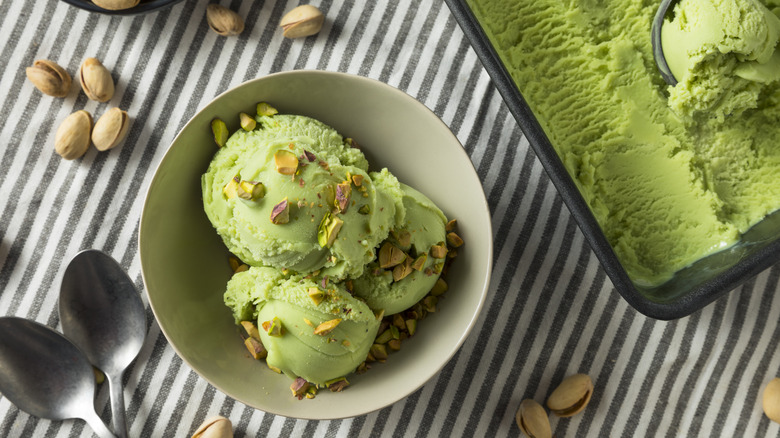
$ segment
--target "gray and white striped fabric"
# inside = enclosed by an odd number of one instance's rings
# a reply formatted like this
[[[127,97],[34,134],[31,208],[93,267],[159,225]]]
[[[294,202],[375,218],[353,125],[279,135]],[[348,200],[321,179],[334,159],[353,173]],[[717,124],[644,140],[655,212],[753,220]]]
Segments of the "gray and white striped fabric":
[[[246,29],[239,37],[223,38],[210,31],[205,21],[206,0],[186,0],[171,8],[143,16],[113,17],[88,13],[56,0],[0,0],[0,215],[0,314],[27,317],[61,330],[56,306],[63,266],[81,248],[99,248],[117,258],[143,291],[137,243],[138,225],[144,194],[156,167],[176,133],[196,111],[226,89],[272,72],[299,69],[342,71],[378,79],[411,94],[434,111],[453,131],[467,150],[482,181],[491,209],[496,237],[493,279],[481,319],[461,350],[435,378],[408,398],[370,415],[339,421],[298,421],[256,411],[219,393],[180,360],[166,341],[147,306],[149,337],[136,362],[125,375],[128,423],[131,437],[188,436],[207,417],[218,413],[232,419],[237,436],[519,436],[514,416],[522,398],[542,401],[567,374],[586,372],[594,379],[596,391],[586,411],[570,419],[551,419],[555,436],[780,436],[780,425],[770,422],[761,411],[761,389],[780,372],[780,265],[770,269],[722,299],[690,317],[670,323],[651,320],[633,310],[616,293],[446,6],[439,0],[382,0],[372,1],[312,0],[328,16],[324,29],[315,38],[285,40],[276,24],[299,1],[221,0],[246,19]],[[53,153],[54,133],[60,121],[79,108],[99,115],[112,105],[126,109],[133,120],[124,145],[104,154],[92,149],[81,159],[69,163]],[[40,58],[52,59],[74,74],[85,57],[98,57],[112,72],[117,83],[116,95],[105,105],[88,100],[75,86],[64,100],[42,95],[25,78],[25,68]],[[92,431],[80,420],[53,422],[31,417],[0,396],[0,437],[91,437]],[[97,395],[96,407],[106,421],[111,417],[105,384]]]

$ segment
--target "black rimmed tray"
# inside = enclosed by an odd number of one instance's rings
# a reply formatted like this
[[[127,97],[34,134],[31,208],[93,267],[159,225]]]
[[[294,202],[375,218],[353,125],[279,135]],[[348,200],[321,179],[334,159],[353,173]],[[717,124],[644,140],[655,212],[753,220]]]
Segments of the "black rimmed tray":
[[[591,211],[524,98],[465,0],[444,0],[447,4],[475,51],[565,203],[574,217],[615,288],[629,304],[644,315],[661,320],[671,320],[686,316],[702,308],[780,260],[780,211],[774,213],[760,222],[745,234],[739,243],[726,250],[707,257],[678,272],[671,280],[657,287],[646,287],[633,283],[618,259]]]

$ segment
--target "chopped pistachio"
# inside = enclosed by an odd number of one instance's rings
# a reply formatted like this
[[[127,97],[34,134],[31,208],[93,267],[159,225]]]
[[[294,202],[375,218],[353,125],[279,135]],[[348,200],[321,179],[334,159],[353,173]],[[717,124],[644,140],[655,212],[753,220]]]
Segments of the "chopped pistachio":
[[[449,250],[447,254],[447,258],[452,259],[458,256],[458,250],[457,248],[453,248]]]
[[[392,233],[398,242],[399,246],[403,248],[409,248],[411,244],[411,233],[407,229]]]
[[[409,336],[413,336],[416,331],[417,321],[418,320],[413,319],[410,319],[406,320],[406,325],[409,335]]]
[[[387,343],[387,345],[391,350],[398,351],[401,349],[401,343],[400,339],[393,339]]]
[[[236,257],[232,255],[228,257],[228,261],[231,269],[234,273],[236,271],[241,264],[240,260]]]
[[[397,265],[403,262],[408,256],[398,247],[390,242],[386,241],[380,249],[378,256],[379,264],[380,268],[386,269]]]
[[[377,320],[381,320],[383,317],[385,312],[384,309],[382,309],[377,312],[375,312],[375,316]]]
[[[242,128],[246,131],[253,131],[256,127],[256,120],[251,116],[243,112],[239,114],[240,124]]]
[[[241,321],[241,324],[244,329],[249,336],[257,340],[261,340],[258,329],[254,323],[250,321]]]
[[[239,181],[238,175],[236,175],[227,183],[223,189],[223,193],[228,200],[237,196],[237,192]]]
[[[304,156],[307,160],[309,162],[313,162],[316,160],[316,156],[311,152],[307,150],[304,150]]]
[[[416,258],[412,264],[412,269],[414,269],[418,271],[422,271],[427,260],[427,254],[425,253]]]
[[[394,281],[399,281],[405,278],[413,272],[412,263],[411,258],[407,257],[403,263],[396,265],[393,269],[392,273]]]
[[[315,385],[311,385],[307,390],[305,396],[308,399],[314,399],[318,391],[316,386]]]
[[[345,212],[349,204],[351,193],[352,188],[350,182],[344,182],[337,185],[336,188],[335,205],[341,213]]]
[[[278,113],[278,110],[265,102],[259,102],[256,107],[257,114],[260,116],[272,116]]]
[[[448,290],[448,286],[445,280],[439,277],[429,293],[434,296],[439,296],[443,294]]]
[[[457,222],[456,219],[453,219],[446,223],[445,227],[445,231],[447,232],[451,232],[455,230],[457,226]]]
[[[351,176],[352,183],[357,187],[361,187],[365,176],[358,174]]]
[[[247,200],[251,200],[258,199],[264,197],[265,193],[265,188],[262,183],[258,183],[247,181],[242,180],[238,184],[236,191],[239,198]]]
[[[267,332],[269,336],[278,337],[282,336],[284,334],[284,330],[282,325],[282,321],[277,317],[275,317],[270,321],[266,321],[262,323],[262,328]]]
[[[246,271],[250,268],[249,267],[247,264],[241,264],[235,271],[234,273],[238,273]]]
[[[293,382],[290,387],[292,394],[300,400],[304,397],[308,390],[311,385],[308,381],[298,376]]]
[[[345,377],[338,377],[340,378],[333,379],[325,382],[326,387],[333,392],[340,392],[350,384]]]
[[[267,351],[260,340],[253,337],[248,337],[244,342],[247,349],[254,359],[258,360],[263,359],[267,357]]]
[[[399,313],[398,313],[394,315],[393,316],[393,320],[392,322],[393,326],[394,326],[400,330],[406,330],[406,328],[403,316]]]
[[[227,141],[229,132],[225,122],[218,118],[212,119],[211,125],[215,141],[219,148],[224,147]]]
[[[384,331],[378,336],[376,338],[374,342],[378,344],[384,344],[386,343],[393,338],[393,334],[389,328],[388,329]]]
[[[267,363],[268,368],[275,372],[279,374],[282,374],[282,370],[278,368]]]
[[[463,241],[457,234],[453,232],[449,232],[446,236],[447,241],[448,245],[452,247],[457,248],[463,245]]]
[[[319,224],[317,238],[318,236],[318,242],[321,247],[329,247],[333,245],[343,224],[343,220],[333,215],[329,212],[327,212]]]
[[[432,257],[442,259],[440,258],[445,258],[447,253],[447,248],[443,241],[439,243],[439,244],[431,246],[430,253]]]
[[[271,213],[270,219],[272,223],[277,224],[285,224],[289,222],[289,206],[288,199],[286,196],[282,201],[275,205]]]
[[[358,213],[363,214],[361,215],[366,215],[370,213],[370,207],[368,204],[364,204],[358,209]]]
[[[388,330],[391,332],[391,335],[393,339],[399,339],[400,337],[400,333],[399,329],[395,325],[391,325]]]
[[[314,334],[324,336],[328,334],[338,326],[343,319],[338,318],[332,320],[326,321],[317,326],[314,331]]]
[[[315,327],[315,325],[309,320],[305,318],[303,319],[306,324],[312,327]]]
[[[325,294],[322,290],[317,287],[310,287],[308,290],[308,294],[310,298],[314,303],[315,305],[319,305],[323,300],[325,296]]]
[[[299,161],[293,152],[283,149],[279,149],[274,154],[274,159],[276,167],[277,172],[281,174],[288,175],[294,175],[297,169],[298,169]]]
[[[342,345],[346,346],[344,347],[349,347],[351,344],[352,343],[348,340],[346,339],[342,341]]]
[[[436,310],[436,306],[438,302],[438,298],[435,296],[429,295],[423,299],[423,304],[424,308],[427,312],[434,313]]]
[[[345,143],[349,146],[353,148],[359,149],[361,148],[359,144],[352,138],[346,138],[345,141]]]
[[[362,362],[357,368],[355,372],[357,374],[362,374],[366,372],[369,368],[368,364],[366,362]]]
[[[370,354],[372,355],[374,359],[378,361],[382,361],[386,360],[388,356],[387,351],[385,345],[376,343],[371,346],[370,350]]]
[[[436,274],[440,274],[442,272],[444,265],[443,263],[437,263],[433,265],[434,271]]]

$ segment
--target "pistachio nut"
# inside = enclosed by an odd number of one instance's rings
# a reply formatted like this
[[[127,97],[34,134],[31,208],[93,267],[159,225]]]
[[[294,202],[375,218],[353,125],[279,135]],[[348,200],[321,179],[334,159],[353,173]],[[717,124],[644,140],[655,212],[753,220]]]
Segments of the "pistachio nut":
[[[246,131],[250,131],[254,130],[256,126],[256,122],[254,118],[247,114],[243,112],[239,114],[240,124],[242,128]]]
[[[139,4],[140,0],[91,0],[94,4],[104,9],[111,10],[121,10],[131,8]]]
[[[115,107],[109,110],[100,117],[95,124],[93,129],[91,138],[93,143],[98,150],[103,151],[111,149],[123,141],[128,132],[129,120],[127,113],[119,108]]]
[[[552,438],[551,428],[547,414],[542,406],[534,400],[528,399],[524,399],[521,403],[516,415],[516,421],[519,427],[524,434],[531,438]]]
[[[81,157],[87,150],[89,146],[93,120],[91,116],[87,111],[79,110],[68,116],[60,125],[55,135],[55,149],[57,153],[67,160],[72,160]]]
[[[231,420],[221,416],[215,416],[205,420],[195,432],[191,438],[226,438],[233,437],[233,432]]]
[[[101,102],[105,102],[111,99],[114,93],[114,83],[110,73],[106,67],[98,60],[94,58],[88,58],[81,64],[79,75],[81,86],[83,90],[89,99]]]
[[[218,4],[208,4],[206,12],[206,16],[209,27],[218,34],[224,36],[231,36],[240,34],[244,29],[244,21],[242,17],[235,12]]]
[[[211,121],[212,132],[214,136],[214,139],[218,147],[224,147],[228,139],[229,133],[227,126],[223,120],[216,118]]]
[[[560,417],[568,417],[576,414],[583,410],[590,400],[594,387],[592,382],[589,376],[585,374],[575,374],[564,379],[556,389],[550,395],[547,400],[547,406],[554,414]]]
[[[69,74],[60,65],[48,60],[36,60],[31,67],[26,67],[26,74],[29,81],[38,89],[45,94],[56,97],[65,97],[69,91],[71,86],[72,80]]]
[[[324,16],[320,10],[311,5],[301,5],[288,12],[281,20],[280,25],[283,29],[283,36],[289,38],[296,38],[309,36],[318,33],[321,29],[324,22]]]
[[[763,400],[762,400],[764,412],[769,419],[780,424],[780,378],[776,377],[769,382],[765,388],[763,394]]]

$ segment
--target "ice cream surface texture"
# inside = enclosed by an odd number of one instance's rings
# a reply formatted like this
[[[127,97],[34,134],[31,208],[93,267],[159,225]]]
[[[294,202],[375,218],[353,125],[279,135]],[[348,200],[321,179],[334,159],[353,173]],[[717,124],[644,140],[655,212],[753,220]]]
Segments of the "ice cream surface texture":
[[[238,130],[216,154],[202,180],[205,212],[229,250],[250,265],[267,266],[307,273],[319,270],[335,279],[361,275],[364,265],[374,258],[374,249],[403,218],[402,195],[398,181],[388,172],[368,173],[367,161],[358,149],[351,148],[335,130],[313,119],[304,116],[276,115],[271,117],[258,117],[258,128],[252,131]],[[263,184],[263,196],[247,200],[236,194],[236,186],[241,182]],[[338,214],[333,213],[334,208],[339,208]]]
[[[629,276],[639,285],[654,286],[669,280],[674,273],[701,258],[734,244],[743,232],[780,206],[780,88],[776,82],[763,87],[751,108],[723,117],[679,114],[670,108],[669,89],[656,70],[650,40],[650,26],[659,2],[620,0],[559,2],[552,0],[467,0],[472,9],[584,197]],[[762,4],[777,13],[778,0],[770,0]],[[697,97],[706,91],[687,84]],[[774,25],[763,26],[771,34]]]
[[[666,22],[662,28],[662,44],[667,61],[679,84],[670,89],[669,105],[675,111],[685,116],[692,116],[698,113],[704,117],[715,117],[721,120],[728,116],[738,114],[748,109],[755,108],[764,89],[775,86],[780,79],[780,50],[776,50],[780,36],[780,18],[757,0],[683,0],[675,6],[674,19]]]
[[[235,274],[228,283],[224,301],[233,310],[236,321],[247,320],[256,320],[262,342],[268,352],[266,360],[269,367],[275,367],[291,377],[301,377],[312,383],[324,386],[330,380],[344,376],[354,371],[365,359],[376,336],[380,321],[365,303],[355,298],[340,285],[329,283],[326,287],[297,275],[286,277],[276,269],[265,267],[253,267],[246,271]]]

